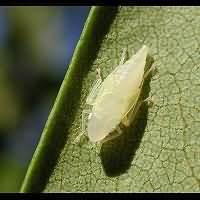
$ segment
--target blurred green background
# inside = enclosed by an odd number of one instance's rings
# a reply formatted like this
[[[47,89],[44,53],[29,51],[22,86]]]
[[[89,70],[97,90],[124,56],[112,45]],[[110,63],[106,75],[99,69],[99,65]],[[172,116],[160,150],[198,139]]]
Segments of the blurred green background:
[[[42,7],[19,7],[0,7],[0,192],[18,192],[33,154],[38,142],[49,113],[53,105],[56,96],[65,74],[75,47],[78,41],[89,12],[90,6]]]

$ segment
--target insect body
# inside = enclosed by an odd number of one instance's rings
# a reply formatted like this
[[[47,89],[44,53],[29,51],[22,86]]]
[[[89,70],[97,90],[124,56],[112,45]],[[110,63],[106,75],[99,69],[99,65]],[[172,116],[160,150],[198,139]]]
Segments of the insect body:
[[[91,92],[87,98],[86,103],[92,106],[91,110],[83,111],[83,119],[82,124],[84,130],[86,125],[84,115],[89,114],[87,125],[87,133],[90,141],[93,142],[105,141],[113,138],[108,135],[116,129],[119,135],[121,132],[119,125],[121,123],[126,126],[130,124],[134,117],[138,109],[142,102],[138,102],[141,90],[144,80],[150,71],[150,70],[145,73],[145,66],[148,48],[144,45],[140,50],[127,61],[124,63],[122,63],[125,57],[123,56],[120,64],[108,75],[106,79],[102,82],[100,77],[96,82]]]

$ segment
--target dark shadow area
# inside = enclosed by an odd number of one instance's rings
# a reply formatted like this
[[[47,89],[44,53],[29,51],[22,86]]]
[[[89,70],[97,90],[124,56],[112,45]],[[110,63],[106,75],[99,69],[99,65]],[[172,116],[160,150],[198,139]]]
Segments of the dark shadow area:
[[[148,108],[149,107],[147,103],[143,103],[138,112],[136,116],[136,118],[131,125],[131,126],[123,129],[123,133],[118,137],[112,140],[103,143],[100,153],[102,164],[105,172],[107,176],[113,177],[121,175],[129,169],[132,161],[136,152],[139,147],[142,138],[146,127],[147,122]],[[143,100],[149,97],[150,87],[150,81],[152,76],[152,72],[145,81],[142,90],[140,98],[140,100]],[[146,69],[151,67],[154,61],[152,57],[148,55],[146,65],[145,67]]]
[[[31,178],[31,183],[25,188],[27,188],[26,192],[41,192],[44,188],[55,166],[58,159],[63,148],[66,143],[70,128],[75,118],[75,114],[79,106],[80,102],[82,83],[83,79],[88,72],[90,68],[92,63],[96,57],[98,51],[102,40],[105,34],[108,32],[110,24],[111,24],[115,16],[117,11],[117,7],[100,7],[98,11],[91,21],[92,25],[88,31],[84,38],[81,38],[81,43],[77,52],[76,53],[77,57],[73,61],[73,69],[69,69],[70,71],[70,76],[67,76],[68,85],[62,85],[64,90],[58,100],[57,105],[57,110],[55,111],[49,124],[49,130],[45,133],[48,138],[43,145],[42,151],[37,155],[37,162],[38,162],[32,171]]]

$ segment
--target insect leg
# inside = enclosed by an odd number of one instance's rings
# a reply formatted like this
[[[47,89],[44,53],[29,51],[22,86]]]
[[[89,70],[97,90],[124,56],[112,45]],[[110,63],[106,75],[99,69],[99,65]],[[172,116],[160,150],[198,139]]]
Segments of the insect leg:
[[[97,68],[97,74],[98,78],[97,79],[93,85],[91,90],[86,100],[86,104],[93,105],[95,101],[97,95],[102,82],[102,79],[100,73],[100,68]]]
[[[91,111],[89,110],[83,110],[82,113],[81,130],[81,133],[78,135],[74,141],[74,143],[78,143],[79,142],[81,137],[85,134],[86,130],[86,116],[89,115],[90,115]]]
[[[144,74],[144,80],[147,78],[150,73],[155,71],[156,70],[155,66],[152,66],[151,68],[147,70]]]
[[[147,102],[149,106],[152,106],[154,104],[154,100],[153,96],[149,96],[149,97],[142,101],[144,102],[142,103]]]
[[[97,72],[98,79],[101,79],[102,81],[101,75],[101,71],[99,67],[98,66],[96,70]]]
[[[127,50],[127,48],[124,48],[122,54],[121,59],[119,65],[120,65],[124,64],[126,56]]]
[[[153,97],[149,97],[144,100],[140,101],[135,105],[137,106],[132,106],[128,112],[122,120],[121,122],[126,126],[129,126],[136,116],[137,113],[141,105],[146,102],[151,106],[153,105]]]

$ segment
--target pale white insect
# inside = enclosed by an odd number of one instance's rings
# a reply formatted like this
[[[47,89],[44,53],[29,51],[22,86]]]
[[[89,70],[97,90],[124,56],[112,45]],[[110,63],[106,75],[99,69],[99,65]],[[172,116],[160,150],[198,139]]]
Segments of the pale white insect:
[[[143,102],[149,100],[149,98],[143,101],[139,101],[142,86],[145,79],[151,70],[152,68],[148,69],[145,73],[145,65],[148,52],[148,47],[144,45],[135,55],[134,55],[128,60],[124,63],[126,53],[124,50],[120,63],[107,77],[103,82],[100,75],[100,71],[98,71],[99,77],[96,81],[91,91],[86,100],[86,104],[92,106],[91,110],[83,110],[82,115],[82,134],[77,137],[75,141],[79,140],[81,135],[83,135],[86,129],[90,142],[104,142],[112,139],[116,137],[122,133],[119,125],[122,124],[125,126],[129,126],[136,114],[138,109]],[[115,130],[116,130],[116,134],[112,135],[109,134]],[[88,118],[86,122],[86,115],[88,115]]]

